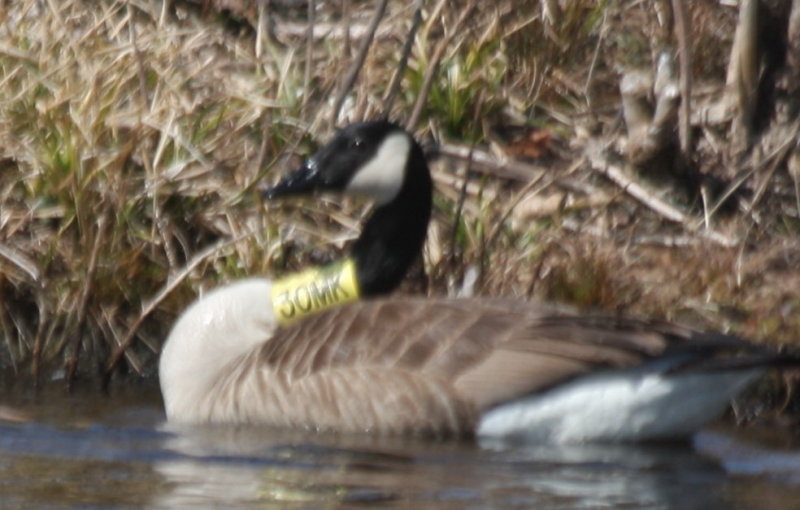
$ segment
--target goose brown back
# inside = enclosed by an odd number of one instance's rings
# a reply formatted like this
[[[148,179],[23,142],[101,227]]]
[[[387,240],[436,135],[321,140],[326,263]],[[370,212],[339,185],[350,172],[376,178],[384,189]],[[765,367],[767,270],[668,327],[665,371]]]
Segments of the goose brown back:
[[[669,353],[705,354],[743,347],[741,341],[732,337],[707,335],[676,325],[599,316],[583,317],[556,306],[487,299],[461,300],[398,298],[363,302],[321,313],[277,331],[268,342],[230,365],[207,398],[208,421],[260,423],[275,426],[351,432],[368,431],[393,434],[472,435],[479,417],[493,406],[550,388],[578,376],[604,368],[626,368]],[[233,401],[247,405],[230,406]]]

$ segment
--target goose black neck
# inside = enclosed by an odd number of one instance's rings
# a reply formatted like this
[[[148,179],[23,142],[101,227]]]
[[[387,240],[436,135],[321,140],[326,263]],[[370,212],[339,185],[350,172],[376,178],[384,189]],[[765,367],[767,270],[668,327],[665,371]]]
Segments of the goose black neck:
[[[376,296],[390,292],[396,288],[405,276],[409,268],[420,254],[425,240],[432,207],[432,180],[421,148],[413,142],[409,156],[403,186],[392,201],[376,208],[364,226],[361,234],[354,244],[352,250],[361,292],[364,297]]]

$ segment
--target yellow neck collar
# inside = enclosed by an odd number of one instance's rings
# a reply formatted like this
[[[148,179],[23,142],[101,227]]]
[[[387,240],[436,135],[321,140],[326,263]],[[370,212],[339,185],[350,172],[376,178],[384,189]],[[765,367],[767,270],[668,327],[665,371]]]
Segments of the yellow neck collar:
[[[275,314],[280,325],[287,325],[301,318],[332,307],[356,301],[360,298],[360,293],[356,273],[355,260],[348,258],[340,262],[320,268],[313,268],[281,278],[273,282],[271,296]]]

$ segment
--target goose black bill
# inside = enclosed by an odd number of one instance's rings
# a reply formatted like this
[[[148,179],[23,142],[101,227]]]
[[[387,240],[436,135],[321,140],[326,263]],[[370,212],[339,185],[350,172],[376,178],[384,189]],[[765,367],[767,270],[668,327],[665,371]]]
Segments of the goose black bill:
[[[321,187],[323,183],[317,166],[313,159],[307,161],[298,169],[286,175],[277,183],[262,192],[262,197],[268,200],[290,196],[305,195]]]

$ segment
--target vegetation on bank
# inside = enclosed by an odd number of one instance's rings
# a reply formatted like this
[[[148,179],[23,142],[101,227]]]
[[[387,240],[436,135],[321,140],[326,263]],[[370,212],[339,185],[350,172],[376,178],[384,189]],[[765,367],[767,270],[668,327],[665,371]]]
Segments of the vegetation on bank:
[[[800,336],[800,156],[797,145],[796,104],[780,119],[773,112],[787,92],[775,78],[771,103],[758,99],[746,122],[731,107],[720,116],[706,115],[730,90],[730,63],[739,12],[716,2],[642,2],[452,1],[388,2],[371,38],[370,28],[383,2],[246,2],[25,0],[0,8],[0,364],[7,381],[38,382],[130,374],[154,375],[159,347],[176,317],[197,295],[220,284],[249,275],[277,276],[287,271],[336,258],[358,231],[358,221],[369,206],[327,198],[295,204],[263,204],[257,190],[284,172],[347,121],[384,115],[409,125],[431,150],[437,191],[434,219],[423,261],[401,291],[442,295],[467,292],[558,300],[585,307],[679,320],[780,344],[796,345]],[[652,74],[664,51],[674,59],[676,89],[693,97],[689,114],[676,110],[662,146],[642,162],[632,156],[632,111],[623,109],[619,81],[636,69]],[[685,3],[692,30],[681,29],[664,15]],[[692,72],[692,89],[683,89],[682,64]],[[688,146],[678,127],[688,126]]]

